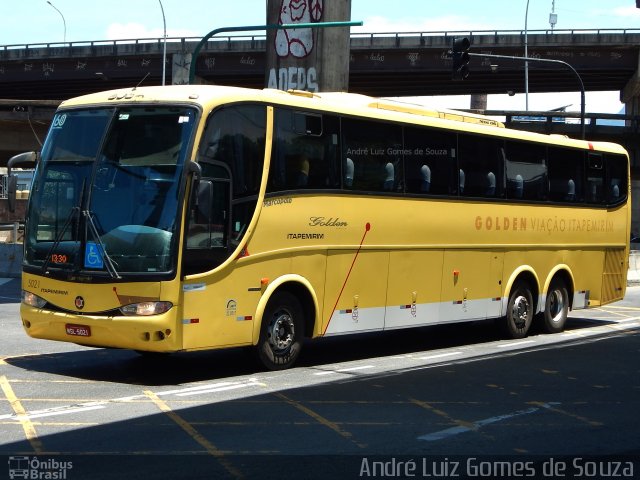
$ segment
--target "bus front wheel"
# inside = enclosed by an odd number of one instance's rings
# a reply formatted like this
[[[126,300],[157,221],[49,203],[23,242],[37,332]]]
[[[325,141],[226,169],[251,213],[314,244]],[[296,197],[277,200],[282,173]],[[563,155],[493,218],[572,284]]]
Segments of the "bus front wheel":
[[[275,293],[269,301],[264,313],[259,340],[257,346],[257,353],[260,361],[268,370],[281,370],[291,367],[297,359],[302,347],[304,335],[303,309],[298,299],[292,293],[285,291]]]
[[[509,338],[516,339],[525,338],[532,323],[534,309],[533,300],[533,296],[527,282],[518,282],[513,287],[510,294],[508,302],[506,315],[503,319],[503,331]]]
[[[569,297],[567,288],[562,280],[558,279],[552,282],[546,297],[545,306],[543,314],[543,321],[542,328],[547,333],[558,333],[563,331],[567,319],[569,307]]]

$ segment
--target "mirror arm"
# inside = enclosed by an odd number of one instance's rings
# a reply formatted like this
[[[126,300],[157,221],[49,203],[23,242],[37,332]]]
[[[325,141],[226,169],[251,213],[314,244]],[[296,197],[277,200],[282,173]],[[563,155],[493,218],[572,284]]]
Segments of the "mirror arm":
[[[199,183],[202,177],[202,170],[200,164],[194,161],[187,162],[187,174],[192,174],[192,195],[194,195],[195,200],[194,205],[197,206],[198,204],[198,198],[197,191]]]

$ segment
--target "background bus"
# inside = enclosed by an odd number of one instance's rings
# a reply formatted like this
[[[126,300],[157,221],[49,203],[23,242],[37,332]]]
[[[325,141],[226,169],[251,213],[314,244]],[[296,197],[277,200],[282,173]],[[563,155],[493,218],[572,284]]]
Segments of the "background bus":
[[[289,92],[206,86],[178,86],[93,94],[64,102],[56,115],[39,159],[27,216],[21,315],[28,335],[89,345],[166,352],[254,345],[263,364],[273,370],[293,365],[306,338],[496,318],[509,337],[525,337],[536,315],[547,332],[563,331],[568,310],[598,306],[621,299],[625,294],[630,224],[628,155],[620,146],[510,130],[488,118],[449,111],[437,111],[353,94]]]

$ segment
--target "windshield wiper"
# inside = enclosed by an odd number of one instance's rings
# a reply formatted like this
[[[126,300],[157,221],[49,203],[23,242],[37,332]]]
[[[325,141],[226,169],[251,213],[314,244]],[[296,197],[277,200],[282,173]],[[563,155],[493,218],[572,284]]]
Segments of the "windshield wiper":
[[[94,242],[99,246],[99,252],[102,258],[107,271],[113,279],[120,279],[122,278],[118,273],[111,258],[108,254],[98,232],[92,217],[92,213],[87,210],[83,210],[82,213],[86,221],[86,224]]]
[[[48,272],[47,268],[51,260],[51,256],[54,251],[59,245],[63,237],[69,226],[75,217],[79,214],[80,210],[80,206],[74,206],[69,213],[63,227],[56,237],[55,240],[45,256],[45,260],[41,268],[42,272],[46,273]]]

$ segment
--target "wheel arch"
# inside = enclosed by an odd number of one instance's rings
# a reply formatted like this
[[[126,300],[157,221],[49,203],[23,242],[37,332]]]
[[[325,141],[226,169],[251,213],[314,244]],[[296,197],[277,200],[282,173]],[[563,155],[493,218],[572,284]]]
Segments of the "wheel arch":
[[[562,279],[564,282],[568,292],[569,302],[569,308],[572,309],[573,303],[573,299],[575,288],[575,284],[573,272],[569,266],[565,264],[559,264],[551,270],[546,280],[543,291],[544,293],[540,295],[541,309],[544,309],[544,304],[546,296],[553,281],[557,279]]]
[[[531,293],[533,298],[533,303],[536,307],[536,312],[533,313],[539,312],[540,286],[539,278],[534,269],[528,265],[523,265],[513,271],[505,286],[503,301],[503,312],[506,312],[508,300],[512,290],[515,284],[520,281],[527,282],[531,289]]]
[[[319,309],[317,296],[312,286],[308,280],[300,275],[292,274],[288,274],[280,277],[270,282],[262,294],[257,306],[254,318],[252,341],[253,346],[258,343],[264,312],[271,298],[276,292],[285,290],[296,296],[300,302],[304,311],[305,325],[305,337],[312,337],[316,326]]]

